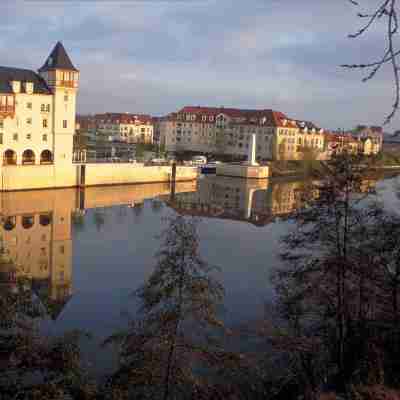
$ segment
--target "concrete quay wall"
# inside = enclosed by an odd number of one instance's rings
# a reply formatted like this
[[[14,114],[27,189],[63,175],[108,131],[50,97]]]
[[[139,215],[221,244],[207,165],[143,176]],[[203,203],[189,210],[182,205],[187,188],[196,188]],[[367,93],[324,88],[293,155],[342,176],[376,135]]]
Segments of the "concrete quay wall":
[[[235,177],[249,179],[264,179],[269,178],[270,174],[269,167],[267,166],[252,166],[244,165],[228,164],[222,163],[217,165],[216,172],[217,176]]]
[[[80,184],[83,186],[110,185],[122,184],[143,183],[168,182],[171,181],[172,171],[172,166],[146,166],[131,164],[113,163],[115,164],[86,164],[86,169],[84,183]],[[198,175],[197,169],[193,167],[188,167],[180,166],[176,168],[176,181],[195,180]]]
[[[172,174],[172,166],[146,166],[128,163],[75,164],[58,166],[54,165],[13,165],[0,167],[1,174],[0,187],[0,191],[11,191],[45,189],[75,187],[110,185],[135,184],[140,183],[155,183],[170,182]],[[198,170],[193,167],[179,166],[176,170],[176,182],[195,180],[198,176]]]

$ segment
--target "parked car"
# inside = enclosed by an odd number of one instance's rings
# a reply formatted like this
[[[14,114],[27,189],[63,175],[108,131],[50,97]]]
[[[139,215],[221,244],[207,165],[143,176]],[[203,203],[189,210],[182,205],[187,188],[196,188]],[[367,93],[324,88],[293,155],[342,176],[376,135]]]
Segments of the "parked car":
[[[150,160],[151,163],[158,164],[166,163],[167,161],[166,159],[162,158],[154,158]]]
[[[207,162],[207,158],[204,156],[194,156],[191,161],[193,165],[200,165],[198,166],[205,165]]]

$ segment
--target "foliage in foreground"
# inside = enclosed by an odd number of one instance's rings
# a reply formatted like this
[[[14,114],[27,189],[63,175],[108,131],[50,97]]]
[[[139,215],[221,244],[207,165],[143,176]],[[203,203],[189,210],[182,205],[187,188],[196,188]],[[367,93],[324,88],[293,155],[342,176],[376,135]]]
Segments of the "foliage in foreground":
[[[206,398],[212,393],[217,397],[219,390],[210,377],[211,371],[217,376],[237,367],[239,359],[236,355],[225,350],[223,346],[224,325],[217,315],[224,295],[223,287],[211,276],[216,270],[200,257],[196,220],[187,220],[181,215],[168,220],[168,227],[161,235],[162,244],[157,256],[157,265],[147,282],[137,290],[136,295],[140,304],[139,317],[132,322],[128,330],[109,338],[108,343],[117,343],[120,347],[120,365],[117,372],[110,377],[108,384],[113,394],[117,393],[122,398],[159,399],[177,399]]]
[[[282,255],[284,266],[276,270],[274,280],[278,296],[278,322],[267,321],[264,332],[275,350],[285,360],[283,374],[309,399],[315,399],[318,393],[332,387],[336,391],[349,394],[354,385],[384,385],[399,386],[400,368],[399,359],[400,327],[399,323],[400,247],[398,239],[400,231],[400,217],[386,213],[377,202],[371,200],[373,194],[368,186],[368,168],[360,167],[359,159],[345,154],[335,159],[323,172],[318,183],[312,187],[320,193],[317,199],[304,197],[301,201],[307,205],[299,209],[293,216],[293,231],[283,239],[285,250]]]
[[[2,282],[0,294],[0,364],[1,368],[0,383],[1,400],[48,399],[62,399],[89,398],[94,392],[94,387],[88,378],[82,366],[80,356],[79,341],[82,335],[78,332],[70,332],[60,337],[50,338],[41,333],[38,321],[46,316],[42,305],[32,292],[29,280],[20,278],[13,282]],[[1,259],[2,267],[8,266],[11,273],[13,266],[3,259]]]

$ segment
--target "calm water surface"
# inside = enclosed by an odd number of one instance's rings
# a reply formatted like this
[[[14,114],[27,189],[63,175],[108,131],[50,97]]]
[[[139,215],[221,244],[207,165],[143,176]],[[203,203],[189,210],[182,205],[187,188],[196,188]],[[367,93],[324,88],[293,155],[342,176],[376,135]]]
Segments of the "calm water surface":
[[[303,185],[302,181],[250,182],[236,179],[208,176],[196,182],[177,184],[175,198],[171,200],[169,185],[161,184],[98,188],[89,188],[84,191],[66,190],[7,193],[0,194],[3,219],[1,238],[6,254],[17,265],[19,273],[30,277],[34,291],[49,305],[49,317],[45,327],[51,334],[77,328],[89,331],[94,334],[94,339],[84,344],[86,357],[92,364],[95,371],[103,373],[113,366],[113,351],[99,350],[98,344],[108,335],[125,326],[130,316],[134,316],[136,306],[131,292],[141,285],[151,273],[155,264],[154,256],[159,246],[157,236],[165,225],[164,217],[179,213],[185,215],[195,215],[201,218],[199,229],[202,256],[210,263],[220,268],[217,277],[224,286],[226,293],[223,315],[229,325],[246,324],[263,315],[265,304],[273,299],[273,292],[269,281],[272,268],[279,264],[279,239],[288,229],[288,223],[281,219],[295,207],[297,196]],[[379,195],[389,208],[397,209],[398,201],[394,191],[400,182],[397,177],[380,181],[377,185]]]

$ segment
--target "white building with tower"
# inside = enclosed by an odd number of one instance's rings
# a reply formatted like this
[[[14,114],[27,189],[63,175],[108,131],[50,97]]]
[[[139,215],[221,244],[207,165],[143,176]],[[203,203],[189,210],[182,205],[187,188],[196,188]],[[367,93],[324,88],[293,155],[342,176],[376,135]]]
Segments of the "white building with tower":
[[[22,189],[28,179],[27,187],[52,187],[73,186],[76,182],[76,176],[72,161],[73,137],[75,128],[76,100],[79,78],[79,72],[72,63],[62,44],[58,42],[41,68],[36,72],[31,70],[8,67],[0,67],[0,136],[1,190],[5,190],[9,187],[13,188],[12,180],[18,179]]]

